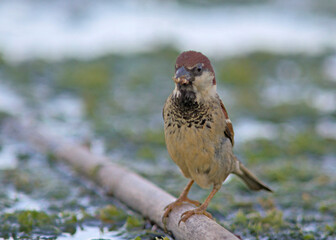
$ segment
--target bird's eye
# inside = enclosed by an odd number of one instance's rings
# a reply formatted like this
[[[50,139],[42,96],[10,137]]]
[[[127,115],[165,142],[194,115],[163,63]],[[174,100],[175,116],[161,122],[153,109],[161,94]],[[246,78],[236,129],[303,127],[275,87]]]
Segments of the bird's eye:
[[[202,71],[203,70],[201,65],[199,66],[197,66],[195,70],[197,73],[201,73]]]

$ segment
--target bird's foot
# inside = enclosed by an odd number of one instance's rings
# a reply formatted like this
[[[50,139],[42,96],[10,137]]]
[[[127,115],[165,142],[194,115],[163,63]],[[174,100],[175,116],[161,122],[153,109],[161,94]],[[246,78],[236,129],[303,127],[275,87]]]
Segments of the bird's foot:
[[[168,205],[164,208],[165,212],[163,215],[163,219],[168,217],[171,211],[176,207],[181,205],[185,202],[191,203],[192,204],[196,206],[200,206],[202,204],[198,201],[189,199],[190,198],[185,197],[184,198],[180,198],[175,201],[172,203]]]
[[[208,218],[213,219],[212,215],[208,212],[206,212],[206,208],[205,208],[202,206],[201,206],[197,208],[192,210],[187,211],[182,214],[178,224],[179,226],[181,222],[186,222],[188,218],[189,219],[192,216],[196,214],[203,215],[207,216]]]
[[[190,203],[196,206],[196,207],[201,206],[201,203],[198,201],[190,199],[186,197],[183,201],[186,202]]]
[[[162,221],[164,225],[164,229],[166,232],[166,220],[172,210],[178,206],[182,205],[185,201],[186,202],[190,203],[196,206],[200,206],[202,204],[198,201],[189,199],[188,197],[183,197],[179,198],[175,201],[168,205],[164,208],[165,211],[162,217]]]

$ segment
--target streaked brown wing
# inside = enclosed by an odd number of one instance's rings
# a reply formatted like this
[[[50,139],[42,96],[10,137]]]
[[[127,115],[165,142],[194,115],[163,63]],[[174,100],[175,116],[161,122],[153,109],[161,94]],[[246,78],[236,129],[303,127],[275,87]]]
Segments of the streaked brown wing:
[[[224,132],[225,136],[229,138],[232,144],[233,147],[234,143],[234,132],[232,124],[230,119],[229,118],[228,114],[222,101],[220,100],[221,107],[223,112],[225,116],[226,123],[226,127]]]

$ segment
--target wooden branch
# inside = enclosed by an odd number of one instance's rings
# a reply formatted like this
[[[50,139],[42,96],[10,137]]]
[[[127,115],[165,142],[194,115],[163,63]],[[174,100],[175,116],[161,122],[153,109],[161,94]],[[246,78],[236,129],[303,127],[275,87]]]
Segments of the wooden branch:
[[[154,222],[162,228],[163,226],[161,219],[164,211],[164,207],[176,199],[174,197],[142,177],[131,171],[114,163],[106,157],[93,155],[88,149],[77,145],[70,144],[62,139],[49,136],[29,126],[20,123],[11,119],[10,124],[6,124],[6,128],[12,136],[14,131],[21,139],[28,142],[34,147],[41,151],[51,153],[55,155],[57,159],[61,159],[73,168],[77,172],[87,177],[105,189],[108,193],[112,193],[115,197]],[[239,239],[227,230],[212,220],[202,215],[194,215],[185,222],[178,225],[179,220],[182,213],[194,207],[185,203],[171,212],[167,222],[167,228],[173,235],[176,239],[209,240],[217,240],[221,239],[234,240]]]

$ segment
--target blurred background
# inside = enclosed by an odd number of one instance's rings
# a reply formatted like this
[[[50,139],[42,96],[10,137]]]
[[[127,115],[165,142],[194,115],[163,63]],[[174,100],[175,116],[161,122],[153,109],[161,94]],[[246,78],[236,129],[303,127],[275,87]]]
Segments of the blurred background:
[[[103,1],[83,1],[1,0],[0,5],[0,121],[9,115],[28,120],[47,131],[73,140],[81,144],[89,144],[94,153],[107,155],[113,160],[139,173],[177,197],[187,182],[169,156],[165,148],[161,110],[167,97],[174,88],[173,80],[175,59],[182,50],[198,50],[209,57],[215,68],[218,90],[232,120],[236,135],[235,152],[247,166],[274,190],[273,194],[250,192],[237,177],[230,177],[212,201],[208,209],[220,224],[244,239],[336,239],[336,233],[336,2],[332,0],[292,0],[212,1],[198,0],[162,1],[147,0]],[[152,239],[171,238],[138,214],[76,175],[67,167],[53,162],[53,157],[35,152],[24,143],[1,133],[0,143],[0,239]],[[203,201],[210,192],[194,186],[190,193],[191,198]]]

